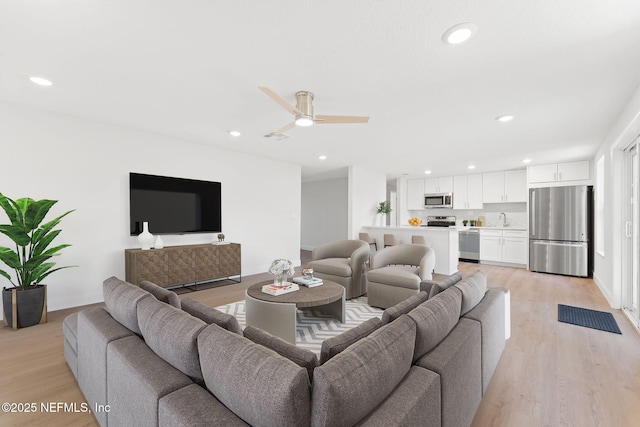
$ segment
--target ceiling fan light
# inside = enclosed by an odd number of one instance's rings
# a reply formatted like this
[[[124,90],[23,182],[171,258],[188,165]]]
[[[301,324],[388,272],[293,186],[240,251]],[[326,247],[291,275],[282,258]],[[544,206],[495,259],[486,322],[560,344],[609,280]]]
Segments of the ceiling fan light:
[[[295,118],[295,123],[298,127],[299,126],[305,127],[313,125],[313,120],[311,117],[305,116],[300,116]]]

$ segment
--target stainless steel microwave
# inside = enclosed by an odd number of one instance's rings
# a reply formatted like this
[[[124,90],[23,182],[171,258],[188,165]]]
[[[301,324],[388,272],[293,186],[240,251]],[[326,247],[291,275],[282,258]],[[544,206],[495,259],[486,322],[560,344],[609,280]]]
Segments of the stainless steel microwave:
[[[425,194],[424,199],[424,208],[453,208],[453,198],[452,193],[432,193],[430,194]]]

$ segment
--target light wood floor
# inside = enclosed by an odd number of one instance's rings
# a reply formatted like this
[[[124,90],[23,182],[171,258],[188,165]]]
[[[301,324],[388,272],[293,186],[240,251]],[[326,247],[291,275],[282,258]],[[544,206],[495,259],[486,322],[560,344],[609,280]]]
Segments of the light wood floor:
[[[490,286],[507,287],[511,292],[511,320],[512,334],[474,420],[473,427],[574,426],[578,427],[601,426],[631,427],[640,425],[640,336],[620,311],[611,310],[592,280],[533,273],[520,269],[461,263],[460,270],[466,275],[481,269],[488,275]],[[0,426],[98,426],[93,416],[87,413],[43,412],[39,405],[50,402],[75,403],[79,409],[84,398],[63,357],[62,320],[80,308],[49,312],[49,323],[16,331],[0,327],[0,402],[36,403],[36,413],[0,413]],[[612,312],[624,334],[618,335],[557,322],[557,307],[559,303]],[[247,286],[270,276],[257,275],[244,278],[242,283],[180,295],[200,300],[212,306],[225,304],[242,299]]]

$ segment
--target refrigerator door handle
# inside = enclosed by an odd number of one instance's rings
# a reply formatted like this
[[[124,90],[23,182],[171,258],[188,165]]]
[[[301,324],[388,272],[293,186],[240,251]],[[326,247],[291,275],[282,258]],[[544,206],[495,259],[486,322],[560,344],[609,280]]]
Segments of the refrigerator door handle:
[[[536,234],[536,219],[535,215],[536,209],[536,191],[532,189],[531,194],[531,204],[530,208],[531,216],[531,236],[535,236]]]
[[[586,245],[586,242],[571,242],[549,241],[533,241],[532,243],[535,245],[559,246],[568,247],[582,247]]]

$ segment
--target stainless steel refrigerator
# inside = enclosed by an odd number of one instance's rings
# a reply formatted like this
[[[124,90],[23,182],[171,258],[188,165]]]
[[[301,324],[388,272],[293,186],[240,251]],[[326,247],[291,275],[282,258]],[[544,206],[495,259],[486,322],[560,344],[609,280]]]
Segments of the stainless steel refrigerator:
[[[592,186],[567,186],[563,187],[530,188],[529,197],[530,270],[533,271],[585,277],[591,276],[592,266],[593,192]]]

